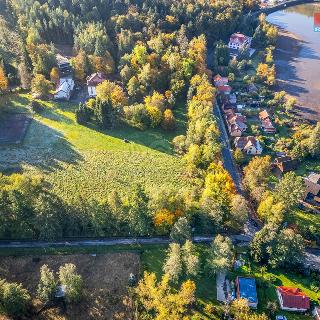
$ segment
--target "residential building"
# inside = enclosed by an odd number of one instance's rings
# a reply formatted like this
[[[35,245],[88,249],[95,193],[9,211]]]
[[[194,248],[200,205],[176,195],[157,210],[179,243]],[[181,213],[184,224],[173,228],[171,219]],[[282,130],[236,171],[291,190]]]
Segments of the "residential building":
[[[279,169],[282,173],[286,173],[295,169],[297,165],[297,160],[295,159],[293,159],[289,156],[283,156],[275,158],[273,165]]]
[[[235,33],[231,35],[228,45],[229,49],[234,49],[239,50],[252,47],[251,46],[251,44],[252,38],[240,33]]]
[[[300,312],[304,312],[310,309],[310,298],[298,288],[287,287],[283,286],[279,286],[276,290],[281,310]]]
[[[87,77],[87,80],[88,94],[90,98],[95,98],[96,96],[96,87],[100,84],[106,80],[106,78],[104,74],[102,73],[95,73]]]
[[[235,148],[237,148],[246,153],[249,155],[259,155],[261,154],[263,150],[259,142],[256,138],[252,136],[247,136],[249,137],[237,137],[234,142]]]
[[[247,128],[246,121],[246,117],[244,116],[240,113],[236,113],[232,110],[226,110],[225,115],[225,117],[229,132],[231,137],[240,137],[242,134]]]
[[[223,86],[218,86],[217,89],[218,93],[228,95],[231,93],[232,89],[229,85],[221,85]]]
[[[217,74],[213,79],[214,84],[216,87],[223,86],[228,84],[228,79],[227,77],[223,77],[219,74]]]
[[[304,180],[306,187],[304,198],[305,201],[311,202],[316,205],[320,206],[320,174],[315,173],[311,173],[308,177],[304,178]]]
[[[73,79],[71,78],[60,78],[59,83],[59,85],[55,92],[54,97],[55,100],[70,100],[75,84]]]
[[[273,124],[271,118],[266,110],[263,111],[259,113],[259,118],[261,122],[261,126],[264,132],[269,133],[275,133],[276,131],[276,129]]]
[[[239,277],[239,275],[236,279],[237,298],[240,299],[245,299],[249,302],[248,303],[251,308],[257,308],[258,302],[256,283],[256,282],[254,278],[244,277]]]

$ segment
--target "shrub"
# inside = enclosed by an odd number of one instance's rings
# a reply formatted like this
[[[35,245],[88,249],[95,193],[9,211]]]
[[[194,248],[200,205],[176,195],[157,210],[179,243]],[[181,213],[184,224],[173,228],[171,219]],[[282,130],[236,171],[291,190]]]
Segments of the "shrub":
[[[31,298],[27,290],[23,288],[21,284],[15,283],[9,283],[4,280],[0,280],[0,305],[4,313],[15,318],[19,318],[23,316],[26,312]]]
[[[125,119],[132,125],[143,130],[150,126],[150,119],[146,110],[145,106],[142,104],[134,104],[136,105],[128,106],[124,107],[124,109]]]
[[[44,109],[43,105],[36,101],[37,100],[32,100],[29,106],[28,107],[31,111],[38,114],[41,113]]]
[[[173,131],[176,127],[176,121],[172,111],[169,109],[167,109],[164,111],[163,118],[161,125],[164,130],[169,131]]]
[[[85,124],[85,123],[90,121],[91,116],[93,112],[92,109],[91,109],[85,104],[80,103],[78,108],[75,113],[76,117],[76,120],[78,124]]]

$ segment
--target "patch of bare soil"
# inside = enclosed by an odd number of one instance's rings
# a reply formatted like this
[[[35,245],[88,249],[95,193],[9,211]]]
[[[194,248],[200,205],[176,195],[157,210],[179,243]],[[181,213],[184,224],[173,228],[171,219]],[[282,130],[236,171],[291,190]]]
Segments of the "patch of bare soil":
[[[15,282],[22,283],[24,287],[28,289],[33,297],[35,297],[40,275],[40,267],[45,264],[49,265],[54,271],[58,271],[59,267],[66,263],[71,263],[75,264],[79,273],[83,278],[85,287],[85,291],[83,301],[77,305],[68,305],[65,314],[58,308],[49,309],[31,319],[36,320],[86,320],[93,319],[98,320],[125,319],[129,319],[130,309],[128,305],[128,291],[127,289],[129,274],[132,273],[138,276],[140,267],[140,259],[138,254],[132,253],[113,253],[102,255],[61,255],[34,257],[30,256],[26,257],[1,257],[0,262],[0,278],[5,278],[10,282]],[[34,298],[33,303],[36,309],[41,309],[41,302]]]

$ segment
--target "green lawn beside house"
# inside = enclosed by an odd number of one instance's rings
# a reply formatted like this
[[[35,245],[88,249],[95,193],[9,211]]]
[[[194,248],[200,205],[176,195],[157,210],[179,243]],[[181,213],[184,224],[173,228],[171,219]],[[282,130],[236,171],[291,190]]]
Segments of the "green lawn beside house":
[[[171,143],[173,137],[185,132],[185,118],[184,105],[174,110],[178,124],[176,132],[166,133],[160,128],[141,131],[124,124],[115,129],[102,131],[93,123],[83,126],[76,124],[74,110],[78,108],[76,104],[68,103],[43,102],[45,109],[40,115],[35,115],[26,135],[23,145],[0,148],[0,170],[7,173],[14,172],[24,172],[43,176],[51,185],[54,192],[66,200],[71,201],[79,196],[89,199],[101,199],[106,197],[113,189],[125,193],[133,188],[135,184],[141,184],[149,191],[154,188],[160,188],[173,187],[177,189],[182,189],[185,183],[183,176],[183,165],[180,159],[173,154]],[[26,107],[31,99],[30,95],[24,94],[6,96],[6,100],[2,97],[0,101],[9,111],[27,111]],[[131,143],[125,143],[123,139],[128,139]]]

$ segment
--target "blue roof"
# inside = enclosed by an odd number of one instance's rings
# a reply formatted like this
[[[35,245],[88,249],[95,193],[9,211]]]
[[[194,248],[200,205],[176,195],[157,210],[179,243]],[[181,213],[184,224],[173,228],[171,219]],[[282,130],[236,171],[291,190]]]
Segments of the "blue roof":
[[[244,298],[248,300],[250,304],[251,303],[256,303],[258,302],[256,286],[256,283],[254,278],[252,278],[238,277],[238,281],[239,287],[240,298]]]

